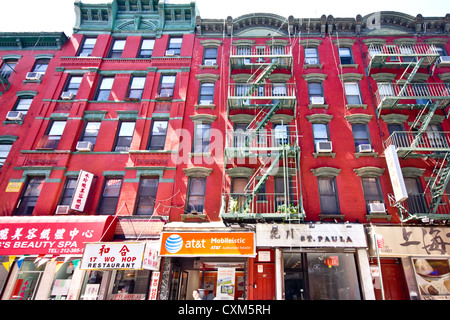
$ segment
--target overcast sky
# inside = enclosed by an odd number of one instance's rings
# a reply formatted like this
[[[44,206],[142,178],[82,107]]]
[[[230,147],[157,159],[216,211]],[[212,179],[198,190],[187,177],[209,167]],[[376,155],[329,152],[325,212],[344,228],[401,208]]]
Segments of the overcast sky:
[[[224,19],[228,16],[235,18],[241,15],[251,13],[273,13],[285,17],[292,15],[296,18],[317,18],[324,14],[342,18],[355,17],[358,13],[363,16],[379,11],[396,11],[415,16],[419,13],[426,17],[442,17],[450,12],[450,0],[377,0],[373,1],[328,0],[311,1],[289,0],[196,0],[201,18],[213,18]],[[74,2],[79,0],[1,0],[0,32],[18,32],[27,31],[31,32],[44,31],[63,31],[70,37],[75,21]],[[99,3],[109,2],[108,0],[81,0],[86,3]],[[174,3],[181,3],[190,2],[189,0],[169,0]]]

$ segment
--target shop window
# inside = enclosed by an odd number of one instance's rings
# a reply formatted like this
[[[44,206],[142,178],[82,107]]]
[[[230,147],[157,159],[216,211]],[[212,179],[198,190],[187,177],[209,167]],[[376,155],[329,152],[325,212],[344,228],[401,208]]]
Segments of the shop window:
[[[85,275],[81,291],[80,300],[97,300],[100,296],[100,287],[103,281],[104,271],[88,270]]]
[[[21,265],[10,298],[10,300],[34,300],[35,296],[41,280],[46,264],[43,264],[39,266],[36,265],[33,260],[24,260]]]
[[[117,270],[113,277],[110,294],[108,296],[108,300],[119,300],[123,299],[124,294],[125,295],[132,295],[132,300],[145,300],[148,292],[149,282],[151,271],[147,270]],[[130,296],[126,297],[130,300]]]
[[[149,150],[164,150],[168,126],[168,120],[156,120],[152,122],[151,134],[149,144]]]
[[[142,39],[140,50],[138,56],[140,58],[151,58],[152,56],[153,51],[155,42],[155,39]]]
[[[97,91],[95,95],[94,100],[99,101],[107,101],[109,98],[114,80],[114,78],[112,77],[104,77],[100,79]]]
[[[127,96],[128,99],[134,99],[139,100],[142,98],[146,77],[132,77],[128,91]]]
[[[96,38],[94,38],[86,37],[85,39],[84,37],[83,43],[78,53],[78,56],[81,57],[87,57],[91,56],[92,52],[96,42]]]
[[[108,58],[121,58],[123,51],[125,46],[126,40],[121,40],[115,39],[117,40],[114,40],[110,51],[108,55]]]
[[[30,107],[33,100],[33,96],[23,96],[19,97],[15,105],[13,110],[16,111],[20,111],[23,115],[24,117],[28,112]]]
[[[339,53],[340,63],[343,65],[350,64],[354,64],[352,55],[351,48],[340,48],[338,49]]]
[[[28,179],[26,184],[18,206],[14,214],[20,216],[27,215],[31,215],[36,205],[39,196],[43,186],[45,179],[44,177],[32,177]]]
[[[217,57],[218,49],[216,48],[206,48],[204,49],[203,60],[203,65],[217,65]]]
[[[119,128],[115,145],[114,150],[115,151],[129,151],[130,148],[135,126],[135,122],[128,121],[126,122],[121,122]]]
[[[339,214],[340,212],[339,207],[337,190],[336,185],[336,179],[333,177],[318,177],[319,192],[320,204],[322,214]]]
[[[159,178],[157,177],[146,177],[140,179],[140,182],[137,196],[136,205],[135,215],[153,215],[154,211],[157,193]]]
[[[50,293],[47,300],[63,300],[67,299],[68,294],[72,279],[72,277],[76,267],[76,263],[72,259],[66,262],[62,261],[56,261],[56,270],[55,275]],[[77,257],[77,263],[79,260]]]
[[[187,205],[186,209],[186,213],[196,212],[202,214],[203,212],[205,199],[206,185],[206,178],[189,178],[188,194]]]
[[[195,125],[195,129],[193,145],[193,152],[196,153],[206,153],[210,151],[209,148],[210,144],[211,132],[211,124],[201,123],[196,123]]]
[[[114,215],[116,211],[120,192],[122,183],[122,178],[106,178],[101,198],[99,202],[98,211],[97,209],[99,215]]]
[[[82,134],[79,141],[84,141],[91,142],[93,148],[95,145],[98,134],[100,128],[101,122],[93,121],[88,121],[85,126]]]

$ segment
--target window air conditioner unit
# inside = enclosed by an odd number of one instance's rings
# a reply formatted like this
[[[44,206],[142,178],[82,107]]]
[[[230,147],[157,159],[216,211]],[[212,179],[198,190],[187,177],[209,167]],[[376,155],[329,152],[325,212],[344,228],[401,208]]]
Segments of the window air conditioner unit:
[[[67,205],[58,205],[56,209],[55,214],[59,215],[62,214],[68,214],[69,212],[69,206]]]
[[[204,60],[204,65],[211,66],[215,65],[217,63],[213,60],[206,60],[205,62]]]
[[[165,55],[168,56],[174,56],[175,55],[175,51],[173,50],[166,50]]]
[[[369,213],[386,213],[386,211],[384,203],[369,203]]]
[[[362,144],[358,146],[358,152],[361,153],[368,152],[372,152],[372,148],[370,144]]]
[[[450,66],[450,56],[440,56],[439,59],[439,64],[442,66]]]
[[[91,142],[87,141],[79,141],[76,146],[77,151],[92,151],[93,146]]]
[[[61,94],[61,99],[64,100],[72,100],[74,96],[72,92],[68,91],[66,91]]]
[[[23,119],[23,113],[18,111],[9,111],[6,116],[7,121],[8,120],[19,121]]]
[[[84,52],[86,53],[81,53],[80,52],[79,57],[90,57],[90,53]]]
[[[330,141],[320,141],[316,143],[316,151],[320,153],[327,153],[332,152],[332,142]]]
[[[311,104],[324,104],[324,97],[311,97]]]
[[[26,75],[26,80],[40,80],[42,78],[42,74],[38,72],[28,72]]]

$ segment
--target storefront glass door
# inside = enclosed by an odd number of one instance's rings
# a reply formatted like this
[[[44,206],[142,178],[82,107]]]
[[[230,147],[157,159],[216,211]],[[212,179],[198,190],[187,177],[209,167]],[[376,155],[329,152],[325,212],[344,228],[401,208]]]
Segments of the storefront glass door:
[[[22,264],[19,271],[10,300],[33,300],[34,298],[43,273],[44,272],[45,264],[38,267],[36,265],[32,260],[25,260]]]
[[[306,271],[304,267],[304,258],[302,253],[296,252],[284,252],[284,272],[285,296],[285,300],[304,300],[308,299],[307,286],[307,276]]]

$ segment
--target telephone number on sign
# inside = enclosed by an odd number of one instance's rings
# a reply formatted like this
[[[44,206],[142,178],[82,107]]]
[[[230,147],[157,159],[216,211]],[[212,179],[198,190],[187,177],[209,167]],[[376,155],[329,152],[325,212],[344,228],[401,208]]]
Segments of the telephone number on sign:
[[[53,249],[49,249],[49,253],[58,254],[72,253],[73,254],[79,254],[83,253],[83,250],[80,248],[57,248]]]

